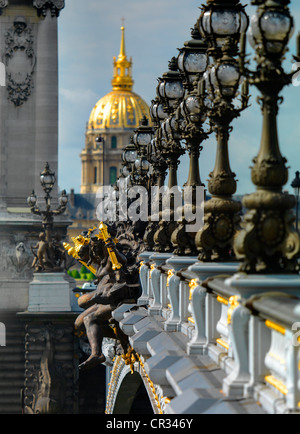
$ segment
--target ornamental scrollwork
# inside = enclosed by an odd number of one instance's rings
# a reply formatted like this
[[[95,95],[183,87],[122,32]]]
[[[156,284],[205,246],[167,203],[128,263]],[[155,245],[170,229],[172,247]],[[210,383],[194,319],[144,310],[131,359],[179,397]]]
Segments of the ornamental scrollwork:
[[[8,6],[8,0],[0,0],[0,16],[2,13],[4,8]]]
[[[36,60],[35,52],[33,47],[34,43],[32,28],[28,27],[26,20],[22,17],[15,17],[14,24],[5,34],[5,49],[4,62],[6,67],[8,99],[14,103],[16,107],[20,106],[26,102],[30,96],[33,88],[33,76]]]

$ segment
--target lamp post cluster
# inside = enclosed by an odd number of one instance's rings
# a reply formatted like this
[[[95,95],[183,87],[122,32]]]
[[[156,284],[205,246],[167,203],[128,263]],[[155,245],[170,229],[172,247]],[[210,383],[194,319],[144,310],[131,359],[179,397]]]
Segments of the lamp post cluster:
[[[281,155],[278,141],[277,126],[278,107],[282,99],[279,95],[283,88],[291,82],[292,76],[284,72],[282,65],[288,42],[293,32],[293,21],[288,8],[289,0],[253,0],[252,4],[257,6],[257,11],[250,21],[245,8],[238,0],[207,0],[207,4],[201,7],[201,14],[191,32],[191,39],[180,48],[178,56],[171,59],[168,70],[158,80],[155,97],[151,105],[150,112],[153,128],[145,119],[134,134],[133,139],[124,151],[121,177],[125,177],[130,185],[138,185],[163,187],[167,174],[169,192],[177,188],[177,173],[181,156],[187,152],[189,156],[189,173],[185,185],[192,189],[192,207],[195,212],[200,205],[196,198],[196,188],[205,186],[201,180],[199,163],[202,149],[209,137],[215,133],[217,144],[214,169],[210,172],[207,188],[210,197],[204,203],[205,216],[203,227],[195,233],[187,232],[185,216],[175,222],[173,193],[170,194],[171,219],[166,220],[164,216],[166,209],[162,202],[158,217],[150,216],[144,239],[147,249],[159,252],[172,252],[178,255],[199,255],[199,261],[240,261],[242,270],[248,272],[272,272],[295,271],[297,267],[297,255],[300,247],[298,234],[293,225],[294,219],[292,211],[295,204],[295,197],[281,191],[288,178],[286,160]],[[232,123],[249,105],[249,89],[251,85],[256,86],[261,93],[260,101],[263,114],[263,128],[261,145],[258,156],[254,159],[251,175],[258,191],[243,198],[243,205],[248,210],[242,219],[242,204],[234,199],[237,187],[236,174],[231,170],[229,154]],[[255,52],[256,70],[250,70],[247,59],[246,42],[248,37]]]
[[[63,190],[59,199],[59,205],[57,209],[51,209],[51,193],[56,181],[55,173],[51,171],[48,163],[46,163],[45,168],[40,175],[40,182],[45,194],[45,205],[44,209],[39,208],[37,197],[33,190],[27,201],[29,208],[30,206],[31,213],[42,217],[42,226],[44,231],[40,235],[39,241],[35,248],[37,249],[36,258],[34,262],[34,268],[36,272],[40,271],[55,272],[60,270],[65,257],[65,253],[63,247],[61,246],[59,237],[54,240],[53,233],[53,229],[54,217],[62,214],[65,212],[68,202],[68,197],[65,190]]]

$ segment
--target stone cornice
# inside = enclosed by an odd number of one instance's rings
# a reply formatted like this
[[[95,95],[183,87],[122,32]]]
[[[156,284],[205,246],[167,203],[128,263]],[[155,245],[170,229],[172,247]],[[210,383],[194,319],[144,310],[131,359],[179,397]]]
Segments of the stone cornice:
[[[65,1],[63,0],[33,0],[33,6],[37,8],[38,14],[40,16],[46,16],[48,8],[49,10],[50,8],[52,17],[56,16],[57,17],[59,16],[60,12],[65,6]]]
[[[51,10],[51,14],[54,18],[54,16],[58,17],[60,13],[60,12],[65,6],[65,0],[33,0],[33,5],[37,10],[39,16],[46,16],[48,8],[49,9]],[[0,16],[2,13],[3,9],[9,5],[9,0],[0,0]]]

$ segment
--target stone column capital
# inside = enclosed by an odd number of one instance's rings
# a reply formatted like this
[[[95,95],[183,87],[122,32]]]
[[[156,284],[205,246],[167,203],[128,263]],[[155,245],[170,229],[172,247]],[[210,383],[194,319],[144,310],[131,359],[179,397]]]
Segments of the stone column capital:
[[[60,12],[65,6],[65,0],[33,0],[33,6],[37,8],[37,12],[39,16],[46,16],[48,8],[49,10],[50,8],[52,17],[58,17],[60,13]]]

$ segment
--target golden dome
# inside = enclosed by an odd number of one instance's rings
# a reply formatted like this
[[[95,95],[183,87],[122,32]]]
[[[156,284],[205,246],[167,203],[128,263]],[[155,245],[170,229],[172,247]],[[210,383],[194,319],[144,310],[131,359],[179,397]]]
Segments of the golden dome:
[[[151,124],[148,104],[138,95],[131,91],[134,83],[131,75],[132,65],[132,60],[127,60],[125,49],[125,28],[121,26],[121,42],[120,53],[117,60],[114,56],[114,72],[112,82],[112,91],[98,101],[91,113],[88,124],[88,130],[96,130],[100,129],[113,128],[117,129],[121,128],[134,129],[139,127],[141,121],[145,115]]]

